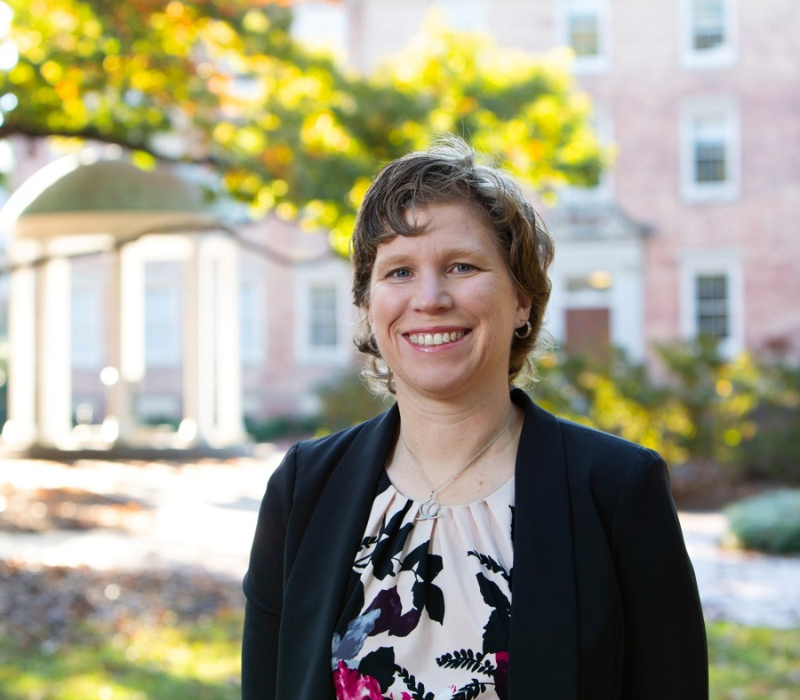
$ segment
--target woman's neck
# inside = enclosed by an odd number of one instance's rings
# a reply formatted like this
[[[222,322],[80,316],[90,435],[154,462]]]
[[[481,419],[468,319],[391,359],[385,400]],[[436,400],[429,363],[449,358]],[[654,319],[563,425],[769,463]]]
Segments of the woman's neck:
[[[402,438],[395,451],[396,458],[403,460],[409,459],[421,469],[432,486],[436,486],[473,458],[496,436],[500,436],[487,451],[499,451],[513,439],[515,443],[519,423],[511,413],[513,405],[510,399],[510,391],[506,389],[489,395],[471,396],[459,401],[442,401],[398,395],[398,405],[400,410]]]

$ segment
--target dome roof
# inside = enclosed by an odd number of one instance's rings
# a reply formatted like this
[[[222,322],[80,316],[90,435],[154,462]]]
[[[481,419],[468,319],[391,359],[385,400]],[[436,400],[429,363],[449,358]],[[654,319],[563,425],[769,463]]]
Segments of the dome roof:
[[[16,238],[48,239],[63,236],[105,233],[118,238],[127,238],[139,230],[162,226],[173,226],[185,223],[188,228],[213,221],[215,217],[212,205],[207,199],[201,186],[181,176],[164,165],[145,171],[125,159],[94,159],[80,154],[62,158],[44,167],[23,183],[12,195],[0,213],[0,227]]]
[[[124,160],[103,160],[88,164],[80,165],[40,190],[20,213],[19,217],[35,214],[85,211],[180,211],[195,212],[206,208],[200,188],[163,168],[145,171]],[[37,174],[30,180],[37,180]]]

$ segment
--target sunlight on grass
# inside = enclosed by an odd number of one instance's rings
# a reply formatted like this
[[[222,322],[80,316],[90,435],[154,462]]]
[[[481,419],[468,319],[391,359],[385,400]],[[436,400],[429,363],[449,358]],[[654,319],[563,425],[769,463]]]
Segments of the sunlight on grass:
[[[0,639],[0,696],[5,700],[187,700],[237,700],[239,696],[239,665],[241,612],[225,612],[188,624],[167,620],[166,624],[143,623],[134,619],[126,621],[114,634],[107,634],[97,626],[76,629],[76,638],[59,649],[49,649],[46,643],[37,649],[24,649],[7,637]],[[711,700],[800,700],[800,630],[778,630],[746,627],[731,623],[717,622],[708,624],[710,660]]]
[[[776,630],[765,628],[750,628],[730,623],[710,623],[708,627],[709,643],[711,700],[800,700],[800,630]]]
[[[5,700],[175,700],[234,700],[239,698],[241,613],[225,613],[190,625],[160,626],[142,625],[132,622],[125,630],[110,637],[97,628],[81,628],[79,639],[57,650],[20,649],[8,638],[0,639],[0,696]]]

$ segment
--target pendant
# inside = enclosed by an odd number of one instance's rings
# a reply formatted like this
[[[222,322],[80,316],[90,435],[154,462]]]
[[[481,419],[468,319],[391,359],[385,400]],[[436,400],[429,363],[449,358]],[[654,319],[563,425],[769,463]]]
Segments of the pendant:
[[[414,520],[420,521],[437,519],[441,517],[440,513],[441,505],[438,501],[434,499],[434,495],[432,491],[429,497],[420,507],[419,514]]]

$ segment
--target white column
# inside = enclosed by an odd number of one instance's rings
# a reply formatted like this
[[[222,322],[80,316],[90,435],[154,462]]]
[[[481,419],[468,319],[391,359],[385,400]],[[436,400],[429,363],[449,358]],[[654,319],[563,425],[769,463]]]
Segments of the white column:
[[[3,438],[13,443],[31,443],[37,438],[36,406],[36,270],[32,267],[19,267],[11,273],[9,296],[9,365],[8,388],[8,421],[3,428]]]
[[[239,251],[236,243],[228,239],[221,239],[216,244],[218,265],[216,304],[217,329],[216,386],[216,406],[217,424],[216,439],[218,443],[228,445],[242,442],[244,438],[244,430],[242,418],[242,402],[239,299],[240,295],[239,272]]]
[[[139,262],[121,250],[114,250],[111,254],[112,258],[108,288],[106,328],[107,365],[104,371],[103,381],[108,385],[108,403],[103,428],[103,436],[110,442],[129,442],[135,430],[135,422],[132,404],[131,385],[128,378],[122,370],[124,364],[126,336],[124,328],[130,322],[124,318],[127,310],[126,298],[137,293],[135,281],[137,277],[142,275],[142,270],[129,269]]]
[[[212,433],[214,425],[214,397],[215,393],[214,368],[215,347],[214,306],[215,268],[213,259],[209,254],[206,236],[196,236],[192,242],[192,251],[186,264],[184,322],[183,420],[178,433],[184,440],[202,443],[207,442]]]
[[[41,293],[38,318],[40,331],[37,352],[39,362],[37,376],[37,412],[39,428],[39,439],[43,444],[60,445],[69,439],[72,431],[71,369],[71,288],[70,265],[67,259],[55,258],[43,264],[41,269],[40,286]]]

